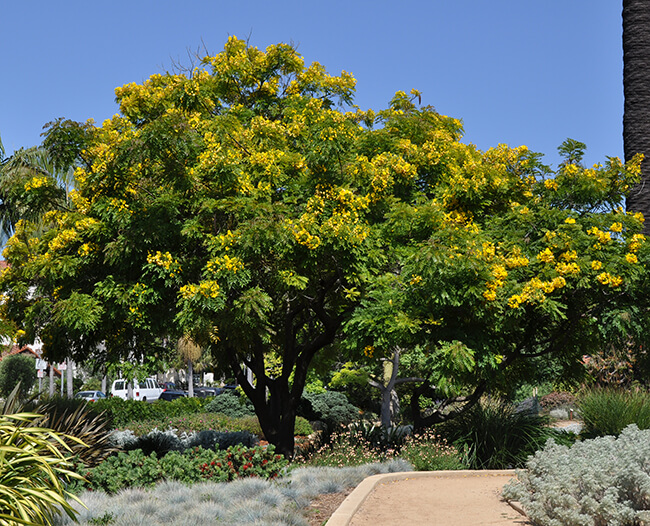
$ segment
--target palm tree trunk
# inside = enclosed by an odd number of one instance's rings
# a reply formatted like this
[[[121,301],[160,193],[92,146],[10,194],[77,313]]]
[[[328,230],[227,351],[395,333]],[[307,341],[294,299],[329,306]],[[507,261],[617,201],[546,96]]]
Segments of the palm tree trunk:
[[[623,76],[624,98],[623,136],[625,161],[630,160],[636,153],[643,153],[646,157],[642,164],[641,182],[631,190],[626,202],[627,211],[642,212],[647,219],[644,228],[646,235],[650,230],[650,0],[623,0],[623,59],[624,65]]]
[[[193,374],[193,364],[192,360],[188,359],[187,362],[187,366],[188,388],[188,397],[192,398],[193,397],[194,397]]]

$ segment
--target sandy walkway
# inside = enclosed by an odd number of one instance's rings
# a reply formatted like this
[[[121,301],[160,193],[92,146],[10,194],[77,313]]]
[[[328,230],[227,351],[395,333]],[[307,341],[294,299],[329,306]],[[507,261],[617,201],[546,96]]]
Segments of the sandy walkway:
[[[515,474],[511,471],[457,471],[453,472],[419,472],[373,476],[363,481],[346,500],[328,522],[327,526],[376,526],[405,524],[411,526],[425,525],[430,526],[478,526],[482,525],[511,526],[528,524],[526,519],[500,498],[500,490]]]

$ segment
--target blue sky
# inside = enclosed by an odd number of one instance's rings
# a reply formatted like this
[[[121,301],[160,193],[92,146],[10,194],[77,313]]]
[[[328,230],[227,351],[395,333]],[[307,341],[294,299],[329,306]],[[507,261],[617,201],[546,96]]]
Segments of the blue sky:
[[[557,163],[556,148],[567,136],[587,143],[587,163],[604,161],[606,156],[622,156],[622,82],[621,1],[611,0],[357,0],[301,1],[115,0],[104,2],[69,0],[0,0],[0,136],[8,152],[40,143],[43,124],[58,117],[100,122],[116,113],[113,88],[171,69],[174,61],[188,64],[188,52],[205,45],[211,54],[219,53],[229,35],[241,36],[260,48],[279,42],[294,43],[307,62],[318,61],[332,74],[351,71],[357,80],[356,104],[362,108],[383,109],[395,91],[416,88],[423,93],[423,103],[435,107],[438,112],[464,120],[465,141],[484,149],[503,143],[515,146],[523,144],[545,155],[547,163]]]

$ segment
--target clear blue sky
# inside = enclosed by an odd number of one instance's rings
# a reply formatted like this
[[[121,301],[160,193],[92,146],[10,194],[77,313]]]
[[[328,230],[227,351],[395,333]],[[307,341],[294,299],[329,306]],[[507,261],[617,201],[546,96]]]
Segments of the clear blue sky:
[[[0,0],[0,136],[8,152],[40,143],[43,124],[58,117],[101,122],[115,113],[114,88],[170,69],[174,61],[188,63],[187,52],[205,44],[210,53],[217,54],[230,34],[245,38],[260,49],[278,42],[294,43],[307,62],[318,61],[334,74],[349,70],[358,79],[356,104],[362,108],[383,109],[396,90],[420,89],[424,102],[441,112],[464,120],[465,140],[485,149],[503,142],[513,146],[524,144],[545,155],[546,162],[557,163],[556,147],[568,136],[588,144],[586,160],[591,163],[622,155],[622,81],[621,2],[617,0],[339,0],[320,1],[302,0],[183,0],[115,0],[102,2],[89,0]]]

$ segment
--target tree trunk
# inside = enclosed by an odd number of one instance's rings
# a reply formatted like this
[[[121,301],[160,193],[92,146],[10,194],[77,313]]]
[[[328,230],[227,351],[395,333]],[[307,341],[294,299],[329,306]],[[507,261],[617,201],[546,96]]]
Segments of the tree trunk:
[[[54,394],[54,368],[53,364],[49,364],[49,394],[51,398]]]
[[[642,212],[647,219],[644,225],[644,234],[650,233],[650,0],[623,0],[623,77],[624,99],[623,136],[625,161],[629,161],[635,154],[641,153],[646,156],[642,164],[641,181],[631,190],[626,202],[627,211]]]
[[[188,397],[192,398],[193,397],[194,397],[193,374],[193,365],[192,360],[188,360],[187,363],[188,386]]]
[[[296,414],[306,379],[306,370],[308,363],[299,359],[294,370],[293,383],[289,386],[288,375],[273,379],[267,377],[264,372],[263,354],[259,356],[257,360],[249,358],[249,368],[243,368],[234,353],[231,357],[231,368],[238,382],[253,405],[256,414],[265,438],[269,443],[274,445],[277,453],[289,459],[293,458],[295,450],[295,439],[294,434]],[[250,381],[249,371],[253,372],[255,381]]]
[[[74,388],[73,379],[74,373],[73,369],[74,363],[72,360],[68,359],[66,360],[67,364],[66,373],[67,379],[66,377],[67,385],[67,397],[72,398],[74,394]]]

